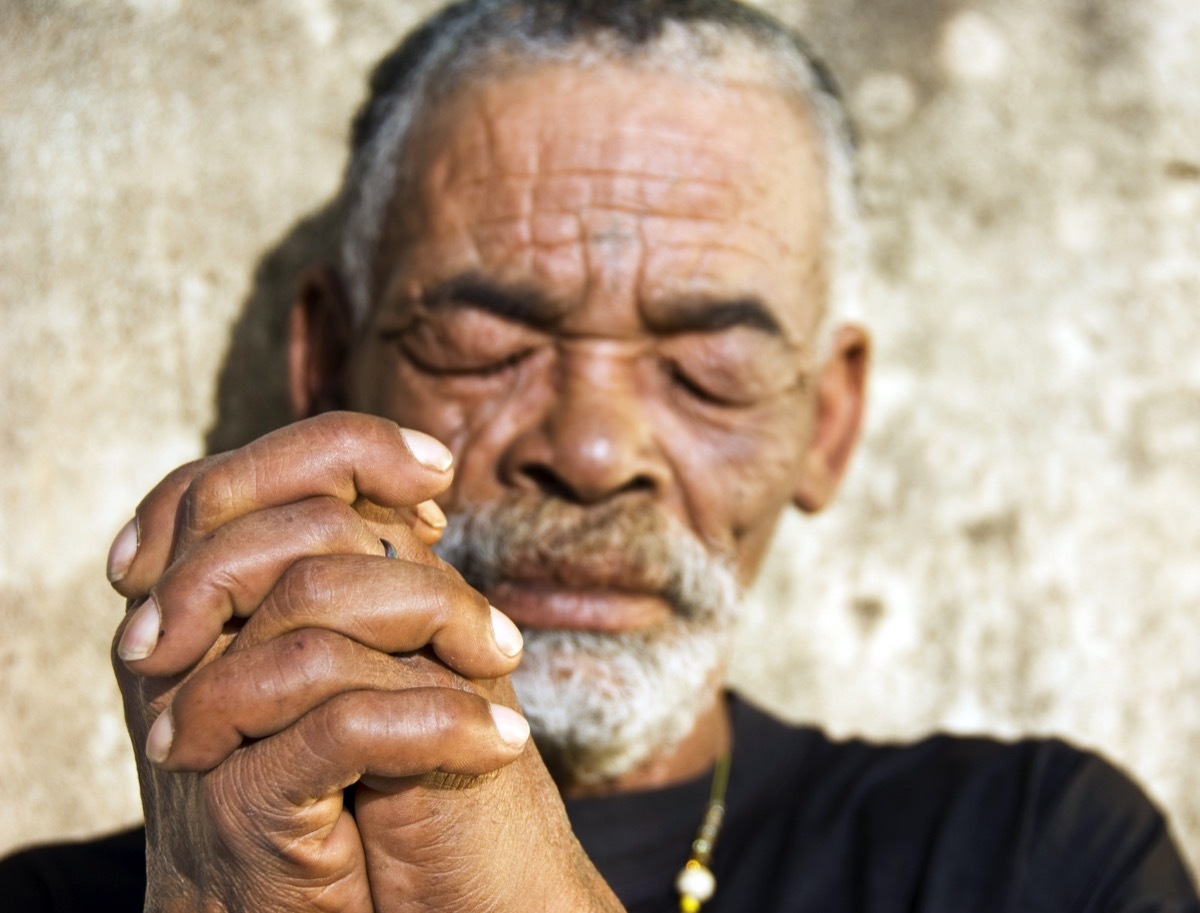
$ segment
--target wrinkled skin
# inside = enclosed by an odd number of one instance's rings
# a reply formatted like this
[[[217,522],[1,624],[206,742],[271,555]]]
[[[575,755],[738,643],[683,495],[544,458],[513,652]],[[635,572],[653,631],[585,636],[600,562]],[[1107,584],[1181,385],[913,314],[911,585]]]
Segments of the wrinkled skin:
[[[303,288],[292,319],[291,394],[300,422],[235,452],[180,468],[149,494],[111,555],[110,575],[133,607],[118,633],[115,660],[138,758],[148,830],[149,910],[613,911],[621,909],[572,836],[555,785],[521,723],[507,678],[519,661],[519,638],[489,598],[524,627],[568,627],[602,615],[611,631],[653,625],[672,609],[660,599],[620,588],[574,592],[561,580],[509,581],[495,593],[479,594],[428,550],[444,521],[430,500],[453,512],[517,491],[581,505],[648,502],[676,519],[751,580],[785,504],[818,510],[833,493],[858,433],[868,342],[856,327],[838,330],[827,363],[815,364],[814,340],[825,289],[820,161],[806,117],[769,89],[698,83],[612,66],[586,71],[545,67],[462,92],[427,125],[413,154],[423,179],[394,201],[376,277],[380,299],[363,334],[343,336],[344,305],[330,271],[314,270]],[[606,786],[608,791],[665,785],[701,773],[729,741],[716,683],[684,743]],[[395,423],[431,434],[453,452],[453,470],[430,440],[400,432]],[[383,557],[382,538],[396,546],[398,561]]]

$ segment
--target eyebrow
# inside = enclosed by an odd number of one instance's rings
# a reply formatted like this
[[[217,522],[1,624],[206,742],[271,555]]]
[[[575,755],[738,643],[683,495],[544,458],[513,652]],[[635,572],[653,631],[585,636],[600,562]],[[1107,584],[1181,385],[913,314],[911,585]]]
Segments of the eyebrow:
[[[550,328],[561,320],[567,309],[534,286],[519,284],[504,284],[486,278],[476,273],[471,272],[458,275],[433,285],[420,296],[420,302],[430,309],[472,307],[502,318],[541,328]]]
[[[510,320],[541,329],[552,329],[569,313],[569,307],[532,285],[500,283],[472,271],[436,283],[420,295],[419,301],[430,309],[471,307]],[[653,306],[654,315],[648,319],[654,330],[668,333],[715,332],[738,327],[756,330],[769,336],[784,339],[786,335],[779,321],[761,299],[752,294],[726,299],[717,299],[704,296],[685,296],[675,297]]]
[[[767,306],[757,296],[747,295],[731,299],[712,299],[705,297],[691,297],[677,298],[664,303],[665,314],[653,318],[654,328],[667,332],[679,333],[692,332],[716,332],[732,328],[744,328],[757,330],[773,337],[785,338],[783,327]]]

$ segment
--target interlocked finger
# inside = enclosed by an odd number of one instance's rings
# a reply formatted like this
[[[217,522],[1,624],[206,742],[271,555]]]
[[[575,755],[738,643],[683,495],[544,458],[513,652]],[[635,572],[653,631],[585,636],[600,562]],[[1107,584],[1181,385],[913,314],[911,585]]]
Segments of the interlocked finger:
[[[173,563],[127,623],[117,652],[139,675],[174,675],[190,667],[207,652],[231,617],[249,615],[264,600],[289,566],[309,555],[382,555],[383,547],[374,530],[348,505],[331,497],[318,497],[255,512],[224,524]],[[411,562],[439,563],[404,526],[387,531]]]
[[[297,629],[316,627],[337,632],[375,650],[390,654],[411,652],[429,646],[449,668],[469,679],[494,678],[511,673],[517,664],[523,641],[517,627],[447,565],[430,566],[406,560],[391,561],[369,556],[320,556],[303,559],[291,565],[243,628],[231,650],[246,649]]]
[[[180,688],[166,714],[153,727],[147,743],[151,759],[171,770],[205,771],[217,766],[247,739],[260,739],[281,731],[329,699],[346,692],[370,690],[398,690],[420,686],[468,687],[432,662],[408,662],[371,649],[332,632],[318,629],[301,629],[256,646],[222,656],[200,670]]]
[[[275,431],[238,450],[187,465],[169,475],[139,504],[134,520],[121,532],[110,553],[109,576],[119,593],[134,600],[146,595],[174,558],[231,520],[262,510],[322,495],[350,504],[368,505],[385,516],[421,519],[420,536],[426,543],[437,537],[433,530],[422,527],[439,523],[436,509],[417,509],[447,487],[451,480],[451,456],[444,446],[426,434],[402,428],[383,418],[352,413],[328,413]]]
[[[451,688],[429,687],[390,691],[350,691],[331,698],[279,733],[245,747],[213,773],[216,789],[226,782],[235,802],[246,780],[262,784],[264,809],[243,809],[252,819],[262,811],[275,816],[280,808],[299,808],[320,800],[368,776],[378,778],[406,778],[438,773],[467,777],[484,776],[516,760],[526,745],[529,727],[518,713],[472,693]]]

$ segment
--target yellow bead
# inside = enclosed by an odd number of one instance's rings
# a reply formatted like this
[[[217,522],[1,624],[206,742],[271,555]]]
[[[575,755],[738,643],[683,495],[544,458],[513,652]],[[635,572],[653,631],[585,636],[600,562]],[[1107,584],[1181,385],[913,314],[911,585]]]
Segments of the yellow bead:
[[[701,907],[700,901],[693,897],[689,896],[681,897],[680,906],[681,913],[698,913]]]

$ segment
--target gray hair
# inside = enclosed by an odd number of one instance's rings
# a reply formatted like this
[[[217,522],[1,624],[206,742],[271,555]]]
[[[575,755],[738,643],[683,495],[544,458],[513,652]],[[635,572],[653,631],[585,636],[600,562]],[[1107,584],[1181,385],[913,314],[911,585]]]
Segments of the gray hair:
[[[405,151],[426,110],[463,85],[508,69],[552,63],[588,66],[614,61],[716,81],[735,79],[771,86],[796,99],[811,114],[821,140],[829,217],[827,233],[829,294],[822,317],[821,350],[825,348],[830,329],[858,317],[864,249],[857,195],[853,134],[843,105],[831,78],[800,37],[767,14],[732,0],[462,0],[443,9],[408,36],[372,73],[369,97],[353,124],[351,156],[343,186],[340,261],[356,329],[365,327],[377,290],[374,285],[386,219],[397,192],[414,178]]]

